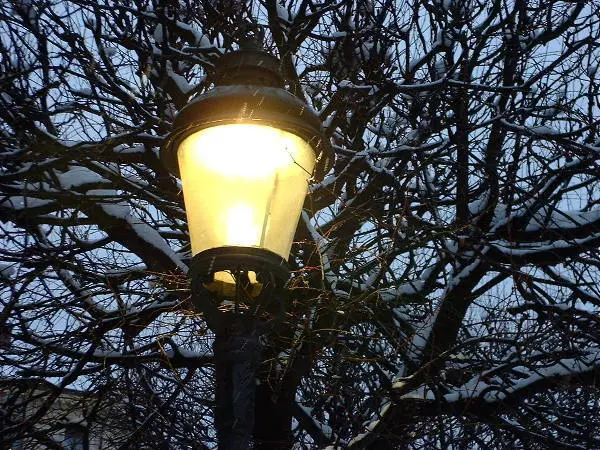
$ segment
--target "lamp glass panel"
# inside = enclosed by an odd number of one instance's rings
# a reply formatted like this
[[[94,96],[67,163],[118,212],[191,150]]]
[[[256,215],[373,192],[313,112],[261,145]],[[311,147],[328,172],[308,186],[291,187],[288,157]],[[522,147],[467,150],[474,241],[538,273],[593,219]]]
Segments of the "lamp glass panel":
[[[308,143],[294,134],[269,126],[253,124],[228,124],[202,129],[184,139],[177,150],[193,254],[209,249],[228,246],[259,247],[274,252],[287,260],[315,162],[314,152]]]

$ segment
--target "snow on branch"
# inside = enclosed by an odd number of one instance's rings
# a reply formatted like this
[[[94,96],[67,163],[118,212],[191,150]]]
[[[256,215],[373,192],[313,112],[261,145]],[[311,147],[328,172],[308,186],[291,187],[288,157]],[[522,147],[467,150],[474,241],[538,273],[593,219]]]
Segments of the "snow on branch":
[[[182,348],[170,339],[165,341],[172,349],[166,350],[163,346],[163,342],[156,341],[141,347],[130,349],[126,351],[114,351],[97,349],[93,346],[85,350],[71,348],[67,346],[54,343],[46,339],[40,339],[31,332],[21,334],[15,334],[14,339],[31,344],[40,345],[48,351],[74,360],[100,364],[99,370],[108,365],[117,365],[125,367],[136,367],[143,363],[156,362],[168,368],[191,367],[204,367],[212,362],[213,354],[206,352],[197,352]]]
[[[175,267],[179,268],[182,272],[187,273],[188,267],[182,260],[180,256],[176,254],[168,243],[155,228],[151,226],[132,214],[131,209],[128,204],[122,201],[120,196],[115,190],[99,189],[88,190],[88,195],[92,196],[98,199],[98,205],[106,216],[113,222],[125,222],[127,230],[131,230],[134,234],[146,244],[151,246],[163,254],[170,259]]]
[[[549,365],[528,367],[515,365],[511,368],[514,376],[510,377],[494,375],[498,370],[494,368],[476,375],[462,385],[454,387],[447,393],[438,395],[423,386],[393,398],[396,403],[412,403],[419,408],[420,414],[427,415],[434,413],[433,409],[439,404],[448,413],[463,413],[467,410],[471,410],[476,414],[483,411],[493,405],[510,408],[513,402],[518,402],[523,398],[540,391],[562,385],[585,383],[591,383],[600,373],[600,348],[589,348],[576,357],[562,358]]]

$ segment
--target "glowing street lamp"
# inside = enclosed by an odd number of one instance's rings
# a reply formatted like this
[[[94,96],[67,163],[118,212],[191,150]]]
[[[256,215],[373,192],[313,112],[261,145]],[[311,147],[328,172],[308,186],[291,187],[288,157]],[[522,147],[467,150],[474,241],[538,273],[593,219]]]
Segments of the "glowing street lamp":
[[[285,90],[277,59],[254,47],[226,54],[217,61],[213,78],[215,87],[197,98],[180,111],[174,122],[174,130],[161,152],[161,158],[171,171],[181,177],[193,257],[190,271],[194,301],[215,333],[213,347],[216,373],[215,422],[220,449],[250,449],[254,433],[254,416],[255,380],[261,349],[258,337],[272,313],[273,304],[284,307],[280,291],[289,275],[287,262],[310,179],[320,180],[330,167],[331,149],[323,133],[319,118],[303,101]]]
[[[257,276],[261,284],[267,281],[280,284],[288,278],[287,262],[310,178],[320,178],[330,165],[330,148],[323,134],[319,117],[299,99],[285,90],[277,58],[253,47],[226,54],[218,60],[213,80],[215,87],[186,106],[175,119],[173,134],[163,149],[162,158],[170,169],[181,177],[193,255],[192,277],[201,279],[203,286],[225,297],[237,296],[236,279],[240,274],[248,276],[251,284]]]

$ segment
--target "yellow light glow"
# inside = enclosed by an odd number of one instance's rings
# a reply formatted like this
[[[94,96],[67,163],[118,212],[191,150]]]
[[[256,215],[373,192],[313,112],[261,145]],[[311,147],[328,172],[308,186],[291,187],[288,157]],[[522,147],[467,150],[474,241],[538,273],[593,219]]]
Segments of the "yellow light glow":
[[[222,126],[209,128],[188,138],[193,141],[194,137],[201,141],[202,150],[196,152],[196,156],[202,160],[202,164],[207,168],[228,177],[263,178],[271,176],[275,170],[290,164],[294,157],[284,143],[286,132],[271,127],[248,124],[236,124],[231,132],[224,132]]]
[[[264,248],[287,260],[315,161],[315,155],[309,144],[295,134],[264,125],[248,124],[228,124],[199,130],[183,140],[178,149],[178,156],[193,254],[209,249],[227,246],[238,246]]]
[[[227,240],[231,245],[250,246],[255,245],[256,237],[259,232],[259,226],[257,222],[257,218],[254,217],[254,211],[252,207],[246,204],[237,204],[228,211],[226,220]]]
[[[235,279],[231,273],[226,271],[219,271],[214,274],[214,280],[204,284],[204,287],[210,291],[217,294],[222,297],[227,297],[232,298],[238,295]],[[252,297],[256,297],[262,292],[263,284],[258,282],[255,272],[251,271],[247,273],[249,285],[243,287],[245,295]]]

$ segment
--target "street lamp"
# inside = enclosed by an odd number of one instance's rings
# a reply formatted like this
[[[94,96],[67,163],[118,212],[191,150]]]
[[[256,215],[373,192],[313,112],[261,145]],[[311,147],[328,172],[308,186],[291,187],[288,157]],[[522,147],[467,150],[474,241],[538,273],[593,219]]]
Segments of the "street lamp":
[[[195,99],[179,112],[174,122],[174,130],[160,153],[166,167],[181,178],[193,256],[190,273],[194,298],[215,333],[214,348],[217,380],[215,417],[220,449],[241,449],[250,447],[254,423],[255,372],[260,354],[257,325],[263,321],[268,307],[281,302],[280,290],[289,277],[287,262],[310,179],[321,179],[330,167],[332,150],[323,134],[320,119],[303,101],[285,90],[279,60],[257,48],[250,46],[221,56],[217,61],[212,79],[215,87]]]

